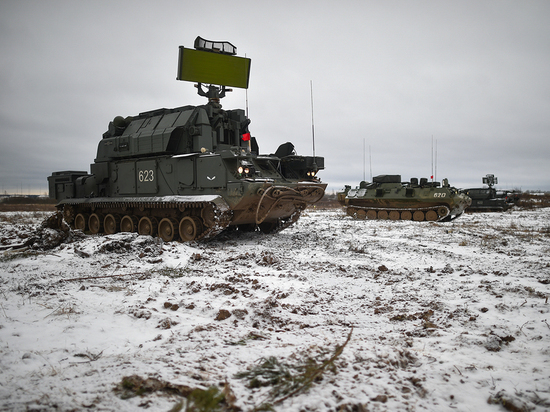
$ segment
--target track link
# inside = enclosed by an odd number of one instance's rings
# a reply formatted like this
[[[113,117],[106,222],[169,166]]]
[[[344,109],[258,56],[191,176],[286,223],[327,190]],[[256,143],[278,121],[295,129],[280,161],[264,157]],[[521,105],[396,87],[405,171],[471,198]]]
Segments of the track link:
[[[74,229],[89,231],[93,234],[104,233],[110,234],[123,231],[155,236],[157,234],[166,241],[179,240],[187,241],[211,239],[227,228],[231,221],[232,212],[222,198],[215,196],[210,196],[208,200],[201,200],[196,197],[191,200],[182,199],[182,197],[167,200],[154,198],[131,198],[114,200],[103,198],[86,199],[86,201],[67,199],[57,206],[63,213],[65,221]]]
[[[403,220],[426,221],[450,221],[457,217],[452,218],[450,214],[450,209],[444,205],[439,205],[430,207],[414,208],[394,208],[372,207],[365,207],[352,205],[346,207],[346,213],[356,219],[361,220],[367,219],[372,220]]]

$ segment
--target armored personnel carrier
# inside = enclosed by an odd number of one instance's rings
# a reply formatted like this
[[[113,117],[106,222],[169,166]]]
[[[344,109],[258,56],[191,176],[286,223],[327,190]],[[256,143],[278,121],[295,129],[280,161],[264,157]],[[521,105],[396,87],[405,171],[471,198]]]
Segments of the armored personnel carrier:
[[[470,203],[471,199],[454,188],[450,186],[447,179],[443,179],[442,185],[438,182],[430,182],[425,178],[411,178],[410,182],[401,182],[401,175],[382,175],[373,177],[373,183],[363,182],[353,190],[350,186],[346,186],[343,192],[336,193],[339,201],[345,208],[347,214],[357,219],[378,219],[426,221],[449,221],[459,217]]]
[[[463,189],[462,192],[471,198],[472,202],[467,211],[505,211],[515,203],[512,196],[510,202],[508,202],[506,194],[500,195],[493,186],[498,183],[498,178],[492,174],[488,174],[482,178],[482,183],[486,184],[488,187],[480,188]]]
[[[59,171],[48,177],[50,197],[58,200],[57,207],[71,227],[93,233],[137,232],[144,235],[159,236],[165,241],[179,240],[186,241],[212,238],[228,227],[272,233],[283,229],[296,222],[303,210],[323,197],[326,186],[316,175],[324,166],[324,157],[298,156],[291,142],[283,143],[274,154],[261,155],[256,138],[249,131],[250,122],[243,109],[223,110],[220,102],[230,86],[248,88],[250,60],[235,56],[237,50],[230,42],[211,42],[198,37],[195,41],[195,49],[180,47],[178,80],[197,81],[198,94],[209,99],[206,105],[153,110],[130,117],[116,116],[99,142],[97,154],[90,173],[79,171]],[[201,81],[222,84],[205,86]]]

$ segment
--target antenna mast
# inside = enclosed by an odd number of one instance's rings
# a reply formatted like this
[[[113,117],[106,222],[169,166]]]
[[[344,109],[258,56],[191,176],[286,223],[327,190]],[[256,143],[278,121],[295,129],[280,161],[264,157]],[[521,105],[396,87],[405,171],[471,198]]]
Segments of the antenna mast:
[[[312,123],[312,138],[313,154],[314,159],[315,157],[315,147],[314,128],[314,118],[313,99],[313,95],[312,80],[310,80],[311,98],[311,107],[312,115],[311,113]]]
[[[371,147],[369,144],[369,155],[370,171],[370,179],[371,183],[373,181],[372,172],[372,166],[371,151]]]
[[[245,114],[247,119],[249,119],[249,114],[248,97],[248,88],[246,88],[245,91],[245,106],[246,110]],[[245,54],[245,59],[246,57],[246,52]]]
[[[432,137],[431,154],[431,177],[432,183],[434,180],[434,147],[433,134]]]
[[[435,141],[435,167],[434,180],[437,181],[437,138]]]
[[[365,157],[366,157],[365,143],[365,139],[363,139],[363,181],[367,180],[366,179],[365,173],[366,165],[366,161]]]

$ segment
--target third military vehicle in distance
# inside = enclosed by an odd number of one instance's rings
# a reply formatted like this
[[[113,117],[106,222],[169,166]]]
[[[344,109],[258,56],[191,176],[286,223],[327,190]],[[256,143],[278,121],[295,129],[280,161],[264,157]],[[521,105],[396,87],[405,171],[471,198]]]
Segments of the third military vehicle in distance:
[[[460,216],[471,202],[469,197],[461,193],[455,188],[450,186],[447,179],[443,179],[442,185],[438,182],[430,182],[425,178],[411,178],[409,182],[401,182],[401,175],[380,175],[374,177],[372,183],[362,181],[359,186],[352,190],[350,186],[345,187],[344,191],[337,193],[339,202],[345,207],[347,214],[357,219],[378,219],[426,221],[450,221]]]
[[[487,185],[487,187],[481,188],[477,188],[463,189],[461,192],[472,198],[472,202],[467,211],[505,211],[515,203],[513,200],[509,202],[505,194],[498,193],[496,189],[493,186],[498,183],[498,178],[492,174],[488,174],[482,178],[482,183]],[[515,199],[512,196],[511,199]]]
[[[243,109],[223,110],[220,101],[230,89],[225,86],[248,88],[250,59],[235,56],[237,50],[230,42],[211,42],[198,37],[195,41],[195,49],[180,47],[178,80],[197,82],[198,93],[208,99],[208,104],[147,111],[131,117],[116,116],[100,140],[91,172],[71,171],[54,172],[48,179],[50,196],[58,200],[57,207],[71,227],[93,233],[137,232],[144,235],[160,236],[164,241],[180,240],[187,241],[212,238],[228,227],[272,233],[283,229],[294,223],[305,208],[323,197],[326,186],[316,175],[324,166],[324,157],[296,155],[292,142],[283,143],[274,154],[260,154],[257,140],[249,131],[250,121]],[[218,84],[205,86],[201,82]]]

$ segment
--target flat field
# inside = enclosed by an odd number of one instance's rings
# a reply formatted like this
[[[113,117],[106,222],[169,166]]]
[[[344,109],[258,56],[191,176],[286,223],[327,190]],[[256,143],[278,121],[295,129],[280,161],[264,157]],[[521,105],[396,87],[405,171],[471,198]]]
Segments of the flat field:
[[[355,221],[338,209],[309,209],[294,226],[274,235],[232,232],[205,243],[164,243],[159,239],[131,234],[92,236],[73,231],[60,245],[57,231],[39,227],[47,212],[0,212],[0,312],[0,410],[13,411],[185,411],[213,410],[338,411],[547,411],[550,401],[550,208],[465,215],[450,223],[387,221]],[[26,248],[8,249],[28,242]]]

